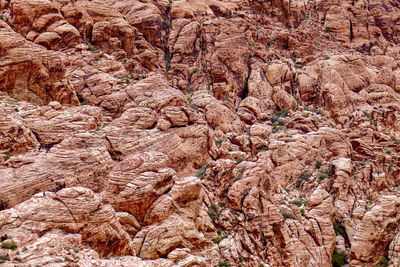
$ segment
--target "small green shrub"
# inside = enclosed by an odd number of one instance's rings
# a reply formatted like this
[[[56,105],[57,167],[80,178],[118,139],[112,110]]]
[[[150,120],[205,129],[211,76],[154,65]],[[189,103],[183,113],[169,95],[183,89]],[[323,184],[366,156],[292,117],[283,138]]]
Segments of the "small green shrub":
[[[307,171],[306,171],[302,173],[300,177],[300,179],[304,180],[308,180],[312,175],[312,173]]]
[[[16,243],[13,241],[6,241],[1,244],[1,248],[7,249],[14,250],[18,247],[17,243]]]
[[[196,177],[197,177],[202,180],[203,179],[205,178],[205,174],[207,169],[207,165],[203,165],[200,169],[198,169],[196,173]]]
[[[244,170],[244,168],[240,168],[238,171],[238,173],[234,180],[234,182],[239,181],[242,177]]]
[[[394,137],[393,142],[394,144],[399,145],[400,145],[400,140],[399,140],[395,138]]]
[[[392,170],[394,166],[392,163],[388,166],[388,170],[389,172],[392,171]]]
[[[346,264],[348,263],[348,258],[347,254],[346,254],[342,252],[337,252],[336,247],[332,256],[332,263],[333,267],[341,267]]]
[[[291,213],[284,211],[281,212],[283,216],[285,219],[289,219],[296,220],[296,217]]]
[[[212,239],[211,241],[216,244],[219,244],[222,240],[226,238],[225,236],[219,236],[217,237]]]
[[[327,173],[321,172],[320,172],[318,176],[318,179],[321,181],[328,177]]]
[[[275,133],[283,129],[285,125],[286,124],[282,121],[281,120],[279,124],[281,125],[274,124],[273,127],[273,132]]]
[[[4,158],[5,161],[9,160],[11,158],[12,154],[9,150],[8,152],[5,153]]]
[[[242,158],[241,158],[238,158],[234,161],[236,161],[238,165],[239,164],[244,161],[243,160]]]
[[[217,147],[220,147],[223,142],[223,140],[221,139],[217,140],[216,139],[215,143]]]
[[[95,46],[94,48],[93,44],[88,43],[87,46],[88,46],[88,50],[89,50],[93,53],[97,52],[96,51]]]
[[[330,28],[327,26],[326,26],[324,31],[327,33],[331,32],[330,31]]]
[[[220,261],[222,262],[219,262],[218,266],[221,267],[227,267],[231,266],[231,264],[224,261]]]
[[[271,119],[270,119],[272,123],[273,123],[277,122],[280,118],[286,117],[288,114],[288,110],[282,110],[277,112],[276,112]]]
[[[349,238],[348,237],[344,227],[342,226],[340,222],[333,222],[333,226],[336,236],[341,235],[345,240]]]
[[[5,263],[5,261],[9,260],[9,257],[6,255],[0,255],[0,264]]]
[[[246,259],[241,255],[239,255],[238,258],[239,262],[242,262]]]
[[[385,256],[383,257],[382,257],[380,261],[375,265],[373,266],[376,267],[387,267],[388,265],[389,259]]]
[[[312,175],[312,173],[308,171],[304,171],[300,176],[296,183],[296,188],[300,188],[301,185],[304,181],[308,181],[309,179]]]
[[[300,209],[300,212],[302,216],[305,216],[305,210],[304,209]]]
[[[317,161],[316,164],[316,169],[320,169],[320,168],[322,165],[322,161]]]
[[[289,202],[291,204],[293,204],[299,207],[302,205],[302,202],[298,200],[294,200]]]
[[[218,219],[219,215],[218,214],[218,210],[215,204],[212,203],[210,206],[210,207],[207,212],[207,213],[213,222],[214,222]]]

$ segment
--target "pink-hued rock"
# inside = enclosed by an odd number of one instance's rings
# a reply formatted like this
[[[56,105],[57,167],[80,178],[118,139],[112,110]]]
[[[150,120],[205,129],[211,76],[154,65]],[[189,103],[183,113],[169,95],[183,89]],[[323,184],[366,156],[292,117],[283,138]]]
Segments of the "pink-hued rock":
[[[382,0],[371,1],[241,0],[158,0],[73,0],[0,0],[0,264],[30,266],[280,266],[322,267],[334,265],[341,252],[351,266],[400,265],[398,202],[400,175],[400,68],[399,29],[400,7],[396,1]]]

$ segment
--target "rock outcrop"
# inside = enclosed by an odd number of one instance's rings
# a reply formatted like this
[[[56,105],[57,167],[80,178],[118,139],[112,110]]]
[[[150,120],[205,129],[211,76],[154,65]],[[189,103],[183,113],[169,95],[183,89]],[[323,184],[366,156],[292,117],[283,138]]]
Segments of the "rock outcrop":
[[[382,0],[373,1],[235,0],[147,0],[75,0],[0,0],[0,264],[23,266],[311,266],[398,266],[400,262],[399,184],[400,180],[400,68],[399,29],[400,6],[396,1]]]

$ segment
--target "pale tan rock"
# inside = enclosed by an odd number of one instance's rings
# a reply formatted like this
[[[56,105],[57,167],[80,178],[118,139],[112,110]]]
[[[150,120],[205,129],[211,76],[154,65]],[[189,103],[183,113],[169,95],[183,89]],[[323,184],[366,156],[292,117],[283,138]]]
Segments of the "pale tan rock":
[[[54,191],[59,190],[65,187],[76,186],[84,186],[91,189],[96,192],[101,192],[108,183],[108,174],[111,170],[113,164],[111,159],[102,140],[94,134],[82,133],[70,137],[58,144],[50,148],[45,148],[39,153],[33,154],[34,158],[24,164],[18,165],[13,168],[0,169],[1,174],[1,200],[7,207],[12,207],[21,202],[27,200],[37,193],[44,191]]]
[[[62,110],[60,110],[58,105],[51,102],[49,105],[52,109],[47,110],[46,106],[41,109],[39,114],[33,112],[24,119],[23,120],[26,125],[35,133],[36,137],[43,147],[49,148],[47,147],[61,142],[65,139],[76,133],[83,133],[91,130],[95,130],[97,125],[100,125],[100,108],[88,106],[78,107],[73,107]],[[55,105],[58,108],[54,108]]]
[[[190,249],[199,248],[210,244],[211,242],[205,239],[202,233],[197,231],[195,226],[192,220],[181,218],[177,215],[173,214],[165,220],[159,225],[150,226],[143,229],[136,235],[133,241],[140,257],[144,259],[153,259],[165,256],[167,256],[168,252],[178,247],[186,247]]]
[[[18,120],[16,116],[8,115],[6,111],[0,108],[0,149],[3,156],[0,161],[4,161],[5,160],[13,154],[24,152],[26,152],[32,149],[36,149],[39,147],[39,143],[33,133],[26,127],[22,121]]]
[[[68,85],[65,78],[65,69],[61,61],[60,55],[56,52],[48,51],[42,47],[27,41],[20,35],[15,32],[0,25],[0,29],[1,67],[0,77],[2,80],[0,90],[8,93],[9,95],[38,104],[45,104],[53,100],[55,100],[63,104],[70,104],[75,105],[79,102],[75,94]]]
[[[79,41],[80,35],[77,29],[68,23],[60,14],[58,6],[50,1],[33,1],[29,2],[17,0],[10,2],[10,8],[14,15],[12,19],[14,28],[18,32],[23,36],[26,36],[30,30],[38,32],[39,36],[33,42],[44,45],[48,48],[55,50],[61,49],[65,47],[74,47]]]
[[[38,238],[41,233],[55,229],[61,229],[66,232],[74,233],[77,232],[82,236],[82,241],[96,249],[100,255],[107,255],[108,253],[125,254],[129,254],[133,252],[132,242],[128,234],[124,232],[116,217],[111,205],[102,203],[102,197],[94,193],[89,189],[81,187],[73,187],[64,189],[55,193],[51,192],[41,193],[37,194],[31,199],[18,205],[11,209],[0,212],[0,231],[7,231],[7,235],[14,236],[16,240],[21,239],[22,245],[25,241],[21,229],[32,237],[36,235]],[[104,246],[101,244],[113,244],[113,246]]]
[[[386,196],[382,196],[376,204],[370,210],[366,212],[361,221],[354,230],[354,235],[351,249],[351,253],[353,253],[355,259],[359,261],[371,261],[373,262],[379,260],[382,256],[386,247],[395,235],[397,231],[390,226],[397,223],[397,217],[392,215],[397,214],[397,209],[400,201],[396,195],[388,195]]]

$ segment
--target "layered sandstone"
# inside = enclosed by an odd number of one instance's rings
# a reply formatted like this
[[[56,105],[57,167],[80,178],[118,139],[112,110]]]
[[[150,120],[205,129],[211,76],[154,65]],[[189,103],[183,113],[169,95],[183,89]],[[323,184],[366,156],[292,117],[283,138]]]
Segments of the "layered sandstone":
[[[334,0],[330,1],[186,0],[159,1],[79,0],[0,0],[0,263],[28,266],[312,266],[396,266],[400,264],[399,198],[400,106],[399,24],[400,6],[394,1]]]

